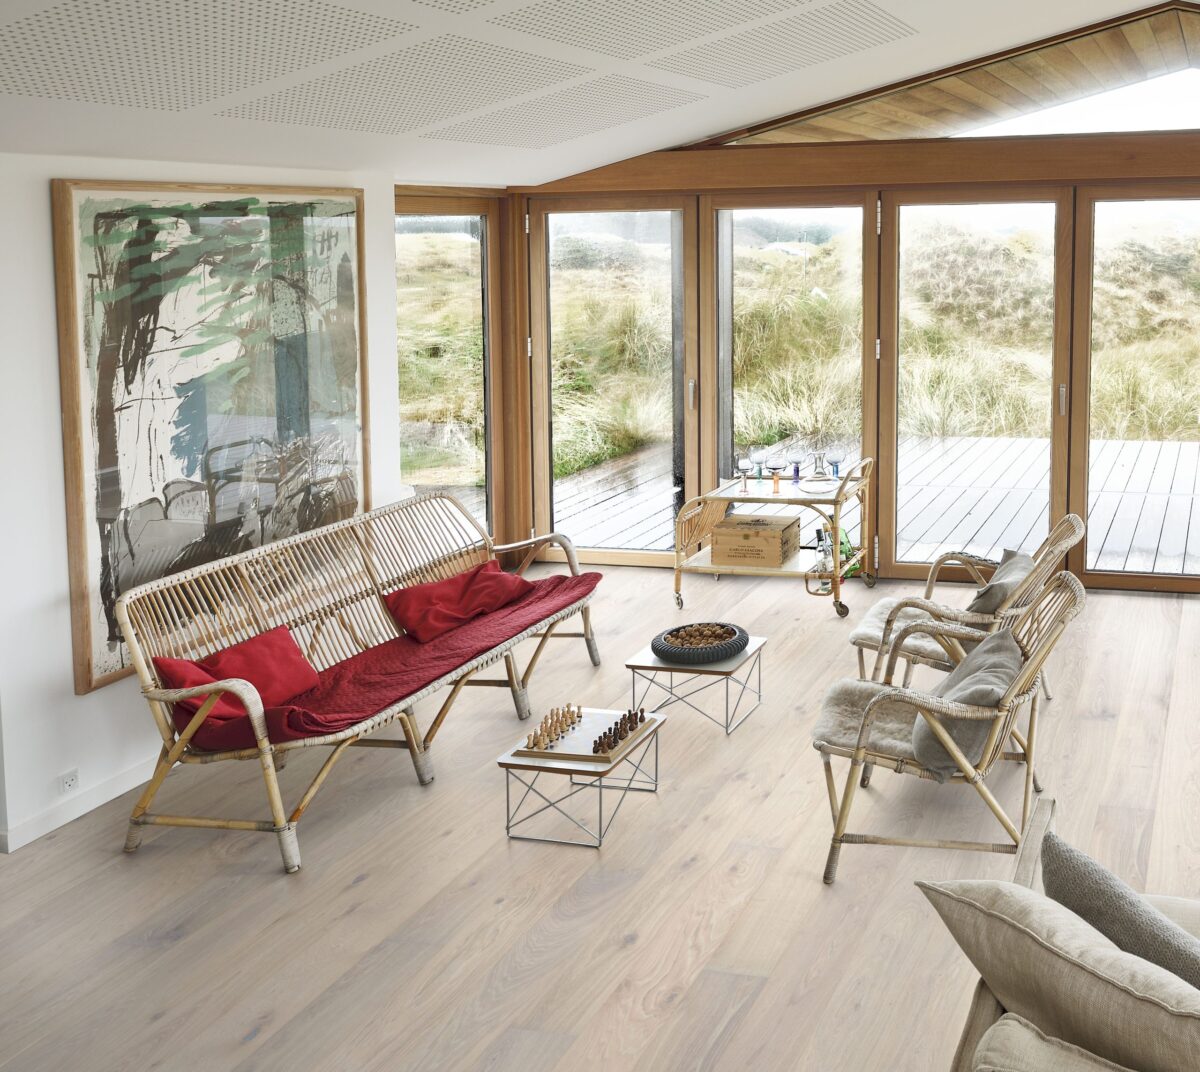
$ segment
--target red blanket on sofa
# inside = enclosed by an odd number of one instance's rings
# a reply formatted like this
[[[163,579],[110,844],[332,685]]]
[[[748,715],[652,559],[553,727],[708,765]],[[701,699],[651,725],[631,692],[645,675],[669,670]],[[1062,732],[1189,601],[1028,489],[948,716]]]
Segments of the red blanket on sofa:
[[[578,576],[555,575],[534,582],[534,590],[519,600],[450,631],[423,645],[405,634],[321,671],[319,685],[292,698],[287,705],[265,709],[269,737],[276,742],[335,733],[373,716],[479,656],[589,595],[602,576],[592,571]],[[207,751],[221,751],[256,747],[256,742],[247,716],[243,714],[233,718],[208,718],[191,739],[197,748]],[[196,708],[176,705],[173,719],[181,730],[188,724]]]

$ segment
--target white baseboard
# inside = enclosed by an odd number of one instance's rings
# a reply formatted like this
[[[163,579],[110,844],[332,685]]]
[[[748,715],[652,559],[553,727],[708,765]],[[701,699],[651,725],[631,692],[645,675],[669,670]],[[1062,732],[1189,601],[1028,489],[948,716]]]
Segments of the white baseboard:
[[[41,837],[148,781],[153,769],[154,757],[152,755],[104,781],[89,787],[33,817],[5,830],[0,830],[0,853],[12,853]]]

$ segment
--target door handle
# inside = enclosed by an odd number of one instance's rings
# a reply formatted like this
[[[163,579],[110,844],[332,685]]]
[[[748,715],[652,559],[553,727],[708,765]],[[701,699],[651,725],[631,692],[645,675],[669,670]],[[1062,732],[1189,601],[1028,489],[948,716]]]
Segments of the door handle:
[[[693,410],[697,407],[695,405],[696,397],[696,380],[693,378],[689,378],[688,383],[689,409]]]
[[[1058,407],[1060,416],[1067,416],[1067,384],[1060,384],[1058,387]]]

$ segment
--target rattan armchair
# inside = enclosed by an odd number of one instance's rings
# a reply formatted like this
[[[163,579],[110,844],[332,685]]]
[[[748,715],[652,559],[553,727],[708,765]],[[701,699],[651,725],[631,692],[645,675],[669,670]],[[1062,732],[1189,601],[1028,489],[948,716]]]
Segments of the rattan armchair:
[[[1040,680],[1044,665],[1067,625],[1082,608],[1085,598],[1083,587],[1071,573],[1061,572],[1050,580],[1027,607],[1005,613],[1004,619],[1023,655],[1023,665],[995,707],[980,707],[952,702],[935,695],[891,684],[905,641],[919,633],[949,641],[980,639],[984,634],[960,623],[930,619],[905,624],[898,630],[882,682],[848,679],[839,680],[827,691],[813,737],[823,763],[834,829],[823,880],[829,885],[835,878],[841,849],[844,844],[873,844],[946,848],[1012,853],[1019,843],[1035,789],[1034,768]],[[848,832],[847,826],[857,787],[868,785],[870,768],[877,766],[931,780],[943,780],[919,762],[912,747],[912,731],[917,718],[924,718],[958,769],[945,783],[972,786],[999,822],[1009,840],[999,843],[952,840],[927,840]],[[1004,760],[1026,763],[1021,828],[1014,822],[984,783],[996,763]],[[988,720],[990,729],[978,761],[968,760],[947,730],[944,719]],[[851,760],[844,790],[839,799],[831,761],[836,756]],[[1027,731],[1021,735],[1016,721],[1026,705],[1029,710]],[[1006,751],[1010,738],[1017,748]]]
[[[937,591],[940,576],[945,567],[960,566],[981,586],[987,583],[998,562],[963,552],[953,552],[942,555],[931,565],[923,595],[919,597],[890,597],[877,601],[851,633],[850,641],[857,649],[860,677],[867,678],[866,652],[876,653],[870,679],[878,680],[889,650],[899,644],[898,649],[906,664],[903,680],[905,687],[910,683],[915,665],[922,664],[947,672],[962,658],[961,638],[943,634],[933,635],[923,631],[908,631],[900,641],[902,627],[926,617],[968,626],[985,634],[996,630],[1009,617],[1008,612],[1028,605],[1060,566],[1066,553],[1083,538],[1085,524],[1076,514],[1069,514],[1060,520],[1033,554],[1034,568],[1000,605],[995,613],[976,613],[946,603]]]

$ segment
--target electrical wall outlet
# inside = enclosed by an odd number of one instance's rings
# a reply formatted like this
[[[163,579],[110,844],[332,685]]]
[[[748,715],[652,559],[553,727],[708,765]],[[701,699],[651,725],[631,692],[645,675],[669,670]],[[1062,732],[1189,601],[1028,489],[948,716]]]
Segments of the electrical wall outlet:
[[[60,775],[58,781],[60,794],[67,794],[73,792],[79,788],[79,774],[78,769],[73,769]]]

